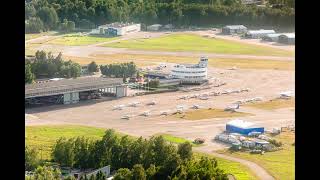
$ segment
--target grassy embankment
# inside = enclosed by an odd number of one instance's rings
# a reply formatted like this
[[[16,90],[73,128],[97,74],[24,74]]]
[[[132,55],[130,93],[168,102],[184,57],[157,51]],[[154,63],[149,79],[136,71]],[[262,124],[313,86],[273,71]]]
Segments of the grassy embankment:
[[[50,152],[52,147],[58,138],[62,137],[70,138],[74,137],[83,136],[90,138],[96,139],[100,139],[104,135],[105,129],[101,128],[90,127],[84,126],[62,125],[58,125],[54,126],[30,126],[26,127],[26,134],[25,139],[27,145],[38,149],[42,149],[40,153],[43,159],[50,159]],[[239,180],[256,179],[252,172],[247,168],[239,163],[219,158],[217,158],[219,165],[225,172],[233,174]],[[167,134],[163,137],[168,141],[174,143],[181,143],[189,140],[187,140],[182,138],[178,138]],[[122,136],[124,134],[119,133],[119,136]]]
[[[268,152],[263,155],[257,154],[251,154],[247,152],[232,152],[228,150],[220,151],[220,153],[245,159],[252,161],[260,165],[265,168],[268,172],[278,180],[290,180],[295,179],[295,148],[292,144],[294,143],[295,139],[295,134],[292,132],[284,132],[279,135],[275,136],[274,138],[280,141],[284,144],[283,149],[278,151],[272,152]]]
[[[222,109],[201,109],[197,110],[194,110],[188,111],[184,113],[172,115],[175,116],[177,118],[188,120],[198,120],[216,118],[224,118],[229,117],[227,118],[237,117],[248,116],[253,115],[253,114],[242,112],[235,112],[225,111]]]
[[[213,38],[203,37],[198,35],[183,33],[173,34],[159,37],[155,38],[145,39],[132,39],[101,45],[107,47],[124,48],[135,49],[148,50],[171,51],[179,51],[202,52],[228,54],[256,55],[275,56],[293,56],[295,53],[288,51],[270,47],[256,45],[238,42],[236,41],[228,40],[217,38]]]
[[[72,34],[68,34],[61,37],[48,42],[48,44],[62,45],[69,46],[83,46],[88,45],[105,42],[109,42],[110,41],[119,39],[119,37],[112,37],[94,36],[86,35]]]
[[[272,110],[284,108],[288,108],[295,107],[295,98],[292,98],[288,99],[273,99],[268,101],[262,102],[258,102],[250,103],[244,106],[247,106],[262,109],[268,110]]]

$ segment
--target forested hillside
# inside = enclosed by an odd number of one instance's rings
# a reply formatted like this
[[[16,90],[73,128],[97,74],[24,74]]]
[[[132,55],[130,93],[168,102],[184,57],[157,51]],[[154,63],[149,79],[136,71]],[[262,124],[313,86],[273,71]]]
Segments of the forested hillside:
[[[205,26],[221,24],[244,24],[250,26],[257,26],[290,27],[294,27],[295,7],[294,0],[271,0],[266,2],[266,7],[259,7],[255,5],[243,5],[240,0],[32,0],[28,0],[25,5],[26,32],[28,33],[52,30],[68,30],[76,28],[90,29],[98,25],[117,21],[128,22],[139,22],[147,25],[157,23],[166,24],[171,23],[179,27],[194,25],[199,26]]]

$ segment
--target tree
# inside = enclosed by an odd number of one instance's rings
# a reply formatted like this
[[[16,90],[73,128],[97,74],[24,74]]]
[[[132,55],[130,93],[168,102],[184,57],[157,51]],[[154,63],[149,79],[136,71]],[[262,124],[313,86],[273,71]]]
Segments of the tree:
[[[46,29],[47,30],[52,30],[56,28],[59,21],[59,20],[58,16],[54,8],[44,7],[42,9],[41,7],[37,14],[43,22]]]
[[[141,164],[137,164],[133,166],[132,172],[133,180],[146,180],[146,174],[144,169],[142,165]]]
[[[30,171],[34,170],[36,168],[40,165],[40,160],[38,154],[38,152],[33,148],[31,148],[27,146],[25,148],[25,170]]]
[[[40,166],[35,170],[35,171],[33,176],[34,180],[59,180],[61,179],[60,175],[61,177],[61,171],[58,169],[53,169],[52,167]]]
[[[160,83],[158,79],[153,79],[155,80],[150,80],[147,84],[147,86],[151,88],[155,88],[159,87],[159,85]]]
[[[190,142],[184,142],[186,143],[179,144],[178,147],[178,151],[177,151],[180,156],[183,160],[190,160],[192,157],[192,146]]]
[[[156,173],[157,173],[157,169],[156,169],[155,165],[151,164],[150,166],[146,171],[146,176],[147,180],[153,180]]]
[[[63,179],[65,180],[75,180],[77,179],[73,176],[67,176],[67,177]]]
[[[73,167],[73,166],[75,162],[74,143],[74,139],[69,139],[61,138],[57,140],[57,141],[53,148],[52,155],[54,161],[57,162],[63,166]]]
[[[25,19],[28,19],[35,16],[36,15],[36,11],[33,5],[28,3],[25,5]]]
[[[105,180],[106,179],[106,175],[100,171],[96,174],[96,180]]]
[[[96,61],[92,61],[88,66],[88,69],[89,73],[98,72],[99,71],[99,67],[98,66],[95,62]]]
[[[25,83],[32,83],[34,81],[35,77],[36,76],[32,73],[31,64],[27,63],[26,65],[25,63]]]
[[[31,17],[31,18],[25,21],[25,33],[39,33],[43,31],[44,30],[44,26],[43,23],[39,17]]]
[[[113,179],[116,180],[131,180],[133,176],[131,171],[129,169],[125,168],[119,168],[121,169],[117,170],[116,174],[115,174]]]

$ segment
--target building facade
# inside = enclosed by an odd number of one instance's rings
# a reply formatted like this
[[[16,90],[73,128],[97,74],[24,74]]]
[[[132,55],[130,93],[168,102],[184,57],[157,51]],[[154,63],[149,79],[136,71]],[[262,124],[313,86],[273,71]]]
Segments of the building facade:
[[[246,38],[259,39],[269,34],[275,34],[275,31],[273,30],[266,30],[260,29],[262,30],[249,30],[245,35]]]
[[[122,23],[116,22],[114,23],[108,24],[99,26],[97,29],[93,29],[90,33],[91,34],[95,34],[113,36],[120,36],[128,34],[128,33],[137,32],[141,31],[141,24],[127,23]]]
[[[174,66],[171,72],[170,77],[176,79],[181,79],[181,83],[184,84],[200,84],[207,81],[207,74],[208,58],[204,57],[201,57],[199,63],[197,64],[178,64]]]
[[[229,35],[232,34],[239,34],[246,33],[247,31],[247,27],[246,27],[242,25],[228,25],[230,26],[226,26],[222,28],[222,33],[225,34]]]

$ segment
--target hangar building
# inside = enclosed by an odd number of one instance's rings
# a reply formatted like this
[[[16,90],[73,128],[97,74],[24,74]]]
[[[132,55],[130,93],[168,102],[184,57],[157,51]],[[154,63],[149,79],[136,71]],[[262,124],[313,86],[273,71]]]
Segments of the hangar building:
[[[264,127],[258,126],[250,122],[245,121],[237,119],[235,120],[229,121],[226,125],[226,131],[230,133],[237,133],[245,135],[247,135],[252,132],[257,132],[264,133]]]

